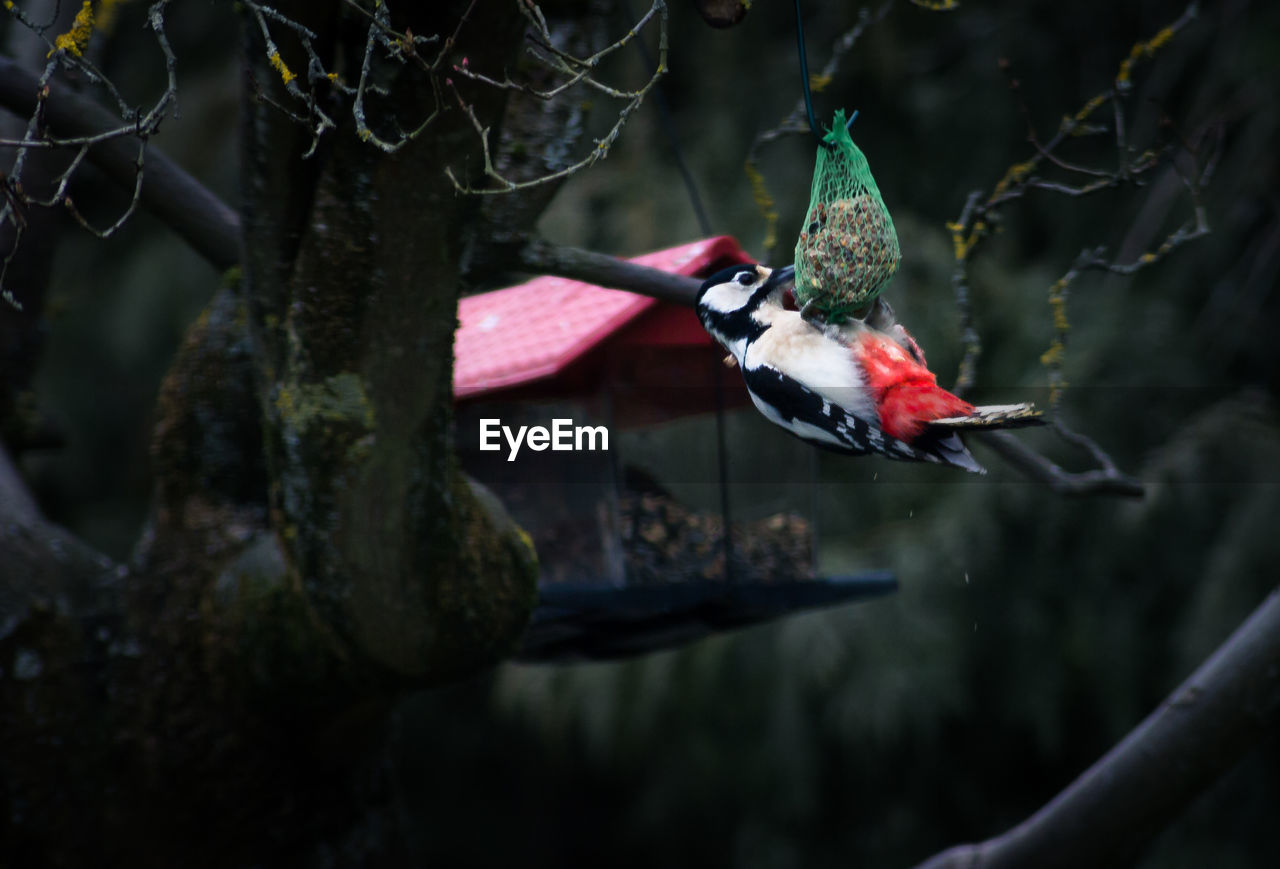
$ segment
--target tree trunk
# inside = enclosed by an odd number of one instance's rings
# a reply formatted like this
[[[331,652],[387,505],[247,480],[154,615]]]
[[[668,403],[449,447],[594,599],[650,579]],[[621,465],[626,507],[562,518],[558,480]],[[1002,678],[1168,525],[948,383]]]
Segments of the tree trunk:
[[[245,129],[246,274],[242,288],[253,336],[252,354],[265,433],[270,502],[275,524],[309,605],[351,663],[411,679],[435,679],[470,670],[511,650],[532,606],[535,577],[532,554],[518,534],[494,544],[496,520],[473,498],[456,465],[451,445],[452,342],[460,281],[459,254],[477,222],[477,202],[456,195],[442,168],[480,165],[478,138],[462,111],[439,112],[421,136],[389,155],[360,139],[348,114],[305,165],[297,165],[307,131],[249,93]],[[372,77],[388,91],[380,127],[412,129],[439,108],[428,73],[408,62],[374,61]],[[318,10],[301,6],[293,12],[327,42],[337,74],[353,82],[360,78],[366,31],[332,3]],[[519,45],[524,19],[505,13],[463,23],[474,61],[500,69]],[[420,33],[453,33],[466,4],[434,4],[398,26]],[[506,95],[494,89],[477,89],[473,108],[486,125],[498,125]],[[251,75],[269,93],[279,81],[263,47],[250,43]],[[306,57],[286,58],[292,69],[305,69]]]
[[[452,102],[417,138],[390,155],[363,141],[336,96],[316,95],[340,122],[305,160],[312,133],[271,106],[288,101],[254,24],[246,20],[247,63],[243,128],[243,274],[235,273],[189,333],[159,395],[153,457],[156,484],[150,520],[130,565],[117,565],[42,518],[0,452],[0,543],[6,566],[0,634],[0,776],[4,783],[0,836],[14,865],[176,865],[303,864],[341,853],[344,864],[396,853],[398,836],[374,746],[397,693],[480,670],[515,649],[536,594],[536,556],[496,500],[459,472],[452,444],[452,345],[465,251],[474,260],[493,236],[525,232],[549,199],[545,190],[499,207],[457,194],[443,169],[480,184],[481,144],[469,117]],[[459,27],[469,2],[427,4],[396,25],[421,34],[457,36],[474,66],[498,71],[515,63],[525,19],[502,6],[477,7]],[[389,139],[454,98],[419,65],[375,59],[371,74],[387,95],[370,99],[369,119]],[[339,2],[277,6],[310,29],[325,64],[351,82],[360,77],[368,23]],[[478,85],[461,94],[499,144],[508,92]],[[280,45],[291,70],[306,70],[306,56]],[[531,98],[517,103],[526,120],[548,109]],[[568,137],[565,127],[543,120],[545,134]]]

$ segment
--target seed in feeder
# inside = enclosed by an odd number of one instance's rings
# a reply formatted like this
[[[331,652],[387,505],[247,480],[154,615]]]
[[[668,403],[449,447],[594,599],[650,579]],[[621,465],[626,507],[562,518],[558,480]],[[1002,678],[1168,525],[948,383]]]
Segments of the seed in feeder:
[[[797,293],[802,303],[817,298],[825,287],[830,295],[828,302],[839,304],[858,303],[868,300],[896,272],[898,255],[897,240],[885,211],[877,198],[863,193],[852,197],[815,203],[809,212],[806,231],[802,232],[798,245],[797,265],[802,267],[797,284]]]

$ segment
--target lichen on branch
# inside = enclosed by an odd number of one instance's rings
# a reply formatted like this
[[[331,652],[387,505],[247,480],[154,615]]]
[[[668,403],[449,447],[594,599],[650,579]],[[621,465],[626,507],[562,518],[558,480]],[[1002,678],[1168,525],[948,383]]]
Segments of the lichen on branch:
[[[54,47],[49,53],[49,57],[56,51],[68,52],[78,57],[82,57],[87,47],[93,31],[94,21],[94,16],[91,3],[86,0],[76,15],[71,29],[55,38]]]

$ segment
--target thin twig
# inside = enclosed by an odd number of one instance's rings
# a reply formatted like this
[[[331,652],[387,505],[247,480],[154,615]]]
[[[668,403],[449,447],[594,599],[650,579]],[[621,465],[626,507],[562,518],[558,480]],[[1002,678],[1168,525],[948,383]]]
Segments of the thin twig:
[[[1139,186],[1150,171],[1167,162],[1178,168],[1174,148],[1162,144],[1135,155],[1128,136],[1123,104],[1131,92],[1133,68],[1138,61],[1149,59],[1196,16],[1197,4],[1192,2],[1178,19],[1149,39],[1135,44],[1116,72],[1111,87],[1089,99],[1074,113],[1065,117],[1048,141],[1039,140],[1017,78],[1011,73],[1008,61],[1000,61],[1034,152],[1024,161],[1010,166],[990,191],[971,191],[958,218],[946,225],[953,238],[954,256],[952,287],[962,329],[963,351],[953,389],[961,395],[975,384],[982,345],[973,314],[968,272],[974,255],[1000,220],[1002,208],[1034,191],[1078,199],[1124,185]],[[1067,384],[1063,374],[1069,332],[1068,297],[1079,274],[1086,270],[1102,270],[1118,274],[1131,274],[1160,261],[1181,246],[1209,232],[1199,193],[1208,176],[1202,169],[1199,175],[1181,173],[1192,207],[1193,219],[1169,235],[1159,247],[1126,264],[1108,260],[1102,247],[1089,248],[1078,255],[1068,270],[1049,287],[1048,298],[1054,334],[1042,357],[1050,389],[1050,407],[1057,407]],[[1141,494],[1141,485],[1120,473],[1105,452],[1094,443],[1088,451],[1100,467],[1096,470],[1073,475],[1008,436],[995,436],[985,441],[1015,467],[1067,495],[1108,491],[1124,494]],[[1114,168],[1091,167],[1063,158],[1058,151],[1076,138],[1102,130],[1089,121],[1105,105],[1111,105],[1117,162]],[[1055,169],[1074,177],[1064,180],[1037,175],[1042,168]]]
[[[519,6],[533,28],[535,41],[545,52],[532,55],[555,73],[566,76],[567,80],[553,88],[540,90],[512,81],[508,75],[499,81],[460,64],[453,69],[459,76],[504,89],[513,89],[545,99],[555,97],[571,86],[581,84],[614,98],[626,101],[608,133],[583,157],[575,163],[532,179],[514,181],[502,175],[494,165],[489,139],[490,129],[483,125],[451,80],[445,83],[452,89],[457,104],[471,122],[482,145],[483,177],[492,183],[486,186],[473,186],[460,180],[451,166],[444,170],[458,192],[466,194],[497,194],[508,193],[556,181],[578,172],[605,158],[629,119],[667,71],[668,37],[668,13],[665,0],[653,0],[649,9],[623,37],[587,58],[578,59],[553,47],[553,38],[539,8],[528,0],[522,0]],[[589,75],[604,58],[629,44],[655,16],[658,21],[658,62],[648,80],[637,90],[623,90],[606,85]]]
[[[64,88],[53,95],[41,99],[39,79],[7,58],[0,58],[0,105],[29,118],[39,109],[51,134],[88,148],[84,159],[126,189],[134,189],[137,182],[137,145],[132,136],[119,133],[118,118],[91,100]],[[216,267],[224,270],[240,261],[239,220],[235,212],[180,167],[154,149],[149,149],[145,173],[138,191],[139,204],[167,224]],[[20,210],[7,203],[8,213],[19,231],[24,226]]]
[[[147,11],[147,26],[153,33],[166,65],[166,88],[144,113],[128,103],[112,83],[83,54],[84,45],[76,39],[49,41],[45,27],[38,26],[12,4],[5,7],[18,22],[31,28],[49,47],[48,60],[38,78],[8,59],[0,58],[0,104],[28,118],[25,133],[18,139],[0,139],[0,149],[14,149],[13,163],[5,179],[7,193],[0,205],[0,223],[10,223],[15,241],[0,263],[0,292],[11,305],[14,298],[2,287],[9,265],[18,252],[26,224],[23,208],[64,206],[80,224],[101,238],[116,232],[136,210],[145,190],[142,152],[177,99],[176,58],[165,32],[164,13],[169,0],[156,0]],[[68,190],[73,175],[86,159],[92,163],[108,162],[118,169],[131,140],[137,143],[138,155],[127,160],[134,169],[131,180],[132,194],[121,216],[105,229],[97,230],[87,223],[71,201]],[[67,169],[57,178],[53,194],[42,199],[24,190],[23,179],[27,156],[32,150],[74,149],[76,153]],[[60,67],[76,71],[89,83],[102,89],[116,106],[115,114],[59,85],[54,98],[54,75]],[[187,176],[165,161],[166,179],[171,182]],[[109,175],[121,181],[123,172],[109,171]],[[79,106],[73,113],[65,110],[71,105]],[[191,225],[191,219],[178,222]]]
[[[989,448],[1017,471],[1029,479],[1045,484],[1056,494],[1076,497],[1083,496],[1116,495],[1126,497],[1143,497],[1145,490],[1142,482],[1119,471],[1109,456],[1092,442],[1091,454],[1103,467],[1081,472],[1069,472],[1008,432],[975,432],[969,436]]]

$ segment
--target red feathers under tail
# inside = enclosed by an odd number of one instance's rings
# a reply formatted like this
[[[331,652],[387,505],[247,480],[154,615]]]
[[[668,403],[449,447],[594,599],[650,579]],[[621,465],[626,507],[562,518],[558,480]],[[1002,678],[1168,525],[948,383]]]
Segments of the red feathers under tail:
[[[968,416],[974,412],[974,406],[937,386],[936,377],[900,344],[884,336],[864,334],[855,348],[855,355],[865,374],[873,393],[883,432],[899,440],[909,443],[920,435],[930,420]]]
[[[977,428],[1003,428],[1039,424],[1044,421],[1031,404],[997,405],[977,407],[938,386],[935,375],[910,350],[916,348],[913,340],[909,348],[885,336],[864,334],[855,346],[855,355],[865,373],[874,395],[882,429],[887,435],[910,444],[929,427],[952,429]]]
[[[882,429],[890,436],[909,443],[916,439],[931,421],[946,418],[967,417],[975,411],[974,406],[932,383],[921,383],[913,382],[896,384],[885,389],[878,403],[878,408]]]

